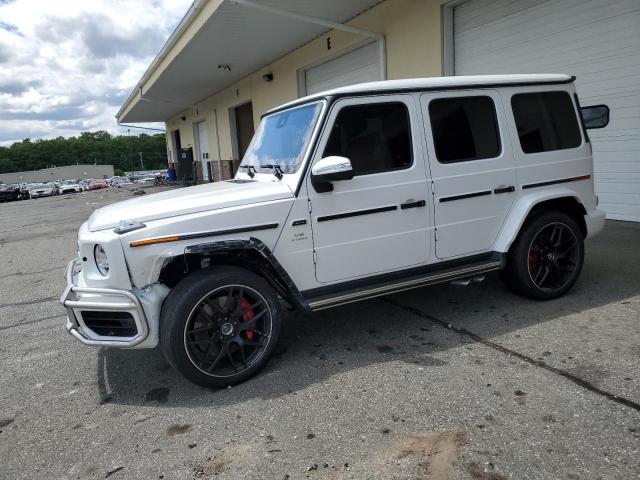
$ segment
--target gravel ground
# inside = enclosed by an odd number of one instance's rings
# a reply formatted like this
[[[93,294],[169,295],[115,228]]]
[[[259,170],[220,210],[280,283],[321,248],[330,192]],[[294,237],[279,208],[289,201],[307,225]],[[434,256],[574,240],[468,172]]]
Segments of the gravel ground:
[[[640,478],[640,224],[608,221],[604,234],[587,242],[586,264],[580,280],[570,294],[553,302],[539,303],[520,298],[504,290],[497,275],[489,275],[484,283],[464,288],[445,285],[419,289],[309,315],[291,314],[286,320],[282,342],[264,372],[246,383],[226,390],[211,391],[189,384],[168,366],[159,352],[94,349],[82,346],[63,331],[64,311],[56,301],[64,286],[63,269],[75,253],[77,229],[94,208],[132,196],[126,191],[102,191],[0,205],[0,479],[206,479],[210,478],[275,479],[623,479]]]

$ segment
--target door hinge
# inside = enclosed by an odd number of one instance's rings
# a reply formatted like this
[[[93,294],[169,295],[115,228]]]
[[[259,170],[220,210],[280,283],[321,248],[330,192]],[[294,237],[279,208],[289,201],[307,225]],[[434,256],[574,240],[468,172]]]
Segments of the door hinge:
[[[434,228],[435,240],[437,243],[438,239],[438,232],[437,228]]]
[[[308,199],[308,210],[310,214],[312,211],[312,205],[310,199]]]
[[[436,196],[435,195],[435,188],[433,180],[431,183],[430,181],[432,195]]]
[[[317,254],[315,250],[313,252],[313,260],[314,264],[317,264]]]

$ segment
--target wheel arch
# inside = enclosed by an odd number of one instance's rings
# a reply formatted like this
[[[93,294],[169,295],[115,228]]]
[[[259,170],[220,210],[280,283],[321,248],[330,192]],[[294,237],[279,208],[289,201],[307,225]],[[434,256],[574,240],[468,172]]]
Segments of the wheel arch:
[[[293,281],[266,245],[257,238],[251,237],[247,239],[238,239],[224,240],[191,245],[186,248],[183,254],[173,256],[165,261],[162,267],[158,278],[159,282],[172,288],[176,285],[185,277],[193,272],[218,266],[233,266],[246,269],[264,278],[282,298],[286,299],[290,304],[305,311],[309,310],[308,304],[301,295]]]
[[[576,192],[568,189],[556,189],[552,191],[541,192],[525,196],[520,199],[512,209],[499,235],[495,245],[495,251],[507,253],[524,225],[532,216],[541,211],[559,211],[567,214],[577,222],[583,234],[583,238],[587,236],[587,227],[584,216],[587,212],[584,206]]]

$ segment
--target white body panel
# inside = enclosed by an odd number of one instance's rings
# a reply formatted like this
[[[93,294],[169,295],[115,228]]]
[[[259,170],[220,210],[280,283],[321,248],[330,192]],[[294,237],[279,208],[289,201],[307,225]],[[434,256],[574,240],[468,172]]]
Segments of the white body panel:
[[[269,181],[274,178],[271,174],[268,181],[248,183],[218,182],[158,193],[121,202],[96,210],[89,219],[88,226],[89,230],[94,231],[113,228],[122,220],[135,219],[143,222],[202,212],[209,212],[220,209],[289,198],[293,197],[293,193],[286,183]]]
[[[335,182],[333,192],[318,193],[307,183],[312,213],[312,225],[316,258],[316,276],[318,281],[323,283],[360,277],[424,264],[430,259],[433,225],[428,208],[400,209],[403,202],[423,200],[429,202],[429,189],[420,129],[420,115],[414,98],[409,95],[388,95],[383,97],[371,97],[341,100],[335,103],[327,119],[327,125],[332,126],[341,108],[352,105],[395,102],[404,103],[408,108],[412,127],[413,163],[409,168],[354,177],[352,180]],[[327,220],[333,216],[389,207],[396,207],[392,211]],[[327,128],[320,140],[314,162],[320,161],[331,129]]]
[[[477,90],[479,91],[445,92],[423,94],[421,98],[434,192],[435,220],[437,231],[436,256],[442,259],[490,251],[513,203],[516,193],[492,194],[451,201],[446,200],[459,195],[474,195],[480,192],[493,192],[495,188],[515,185],[515,172],[512,148],[500,95],[494,90]],[[500,139],[501,151],[498,157],[478,160],[442,163],[437,159],[430,127],[428,106],[431,101],[446,98],[459,98],[460,96],[471,97],[477,96],[488,97],[494,102],[499,130],[502,134]]]
[[[599,197],[601,207],[614,219],[640,221],[640,94],[640,63],[637,56],[640,51],[640,12],[638,0],[622,0],[587,2],[583,0],[471,0],[454,7],[454,23],[455,73],[461,75],[492,73],[510,73],[520,71],[568,71],[577,77],[576,86],[582,105],[608,104],[611,109],[611,123],[605,130],[589,132],[592,141],[595,175],[595,190]]]
[[[468,78],[469,90],[422,92],[389,93],[390,85],[402,90],[417,85],[451,84],[453,88],[464,85],[459,78],[381,83],[378,90],[364,94],[362,85],[335,91],[341,95],[320,118],[309,147],[298,170],[278,180],[274,174],[259,173],[252,178],[245,172],[237,174],[237,180],[197,186],[137,198],[97,210],[79,231],[79,256],[84,267],[77,280],[81,287],[110,289],[136,295],[149,325],[149,337],[135,348],[153,347],[157,341],[160,306],[168,291],[158,280],[162,269],[170,259],[182,256],[188,246],[220,241],[258,239],[271,251],[300,293],[325,288],[348,281],[364,280],[379,274],[397,274],[456,258],[473,257],[476,253],[507,252],[531,209],[541,202],[559,198],[575,198],[585,209],[584,221],[589,236],[603,229],[604,214],[596,208],[590,147],[583,137],[577,148],[536,154],[522,153],[509,100],[514,93],[551,90],[574,91],[566,76],[527,77],[527,76]],[[373,173],[333,182],[333,191],[317,193],[310,179],[311,166],[320,160],[337,112],[347,105],[404,102],[409,112],[413,163],[405,168]],[[427,102],[435,98],[486,95],[495,101],[502,150],[497,158],[440,164],[435,155]],[[98,243],[104,248],[110,264],[109,273],[104,277],[95,266],[94,249]],[[143,221],[145,226],[121,235],[113,231],[121,220]],[[490,194],[469,200],[461,199],[441,204],[441,197],[462,195],[488,189]],[[166,242],[134,246],[132,242],[178,236]],[[512,85],[527,81],[556,81],[554,85]],[[495,194],[494,189],[505,185],[514,187],[513,192]],[[402,204],[424,201],[418,208],[401,208]],[[370,214],[351,214],[383,208]],[[489,84],[501,80],[504,87]],[[560,184],[532,185],[552,181]],[[89,302],[101,297],[89,295]]]

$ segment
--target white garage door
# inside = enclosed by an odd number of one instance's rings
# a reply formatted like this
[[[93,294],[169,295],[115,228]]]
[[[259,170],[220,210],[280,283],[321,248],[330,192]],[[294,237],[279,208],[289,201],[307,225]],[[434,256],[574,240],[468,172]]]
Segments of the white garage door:
[[[471,0],[454,8],[454,69],[456,75],[507,73],[566,73],[577,77],[576,85],[582,105],[606,103],[611,109],[611,122],[606,129],[590,131],[594,150],[596,189],[602,207],[610,218],[625,220],[640,221],[640,0]]]
[[[302,95],[307,95],[338,87],[360,83],[381,80],[378,44],[373,42],[322,64],[308,69],[303,72],[304,80]]]

